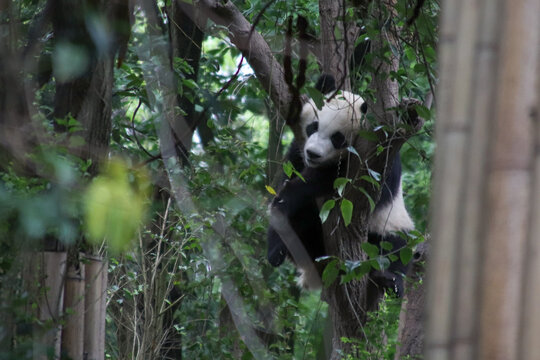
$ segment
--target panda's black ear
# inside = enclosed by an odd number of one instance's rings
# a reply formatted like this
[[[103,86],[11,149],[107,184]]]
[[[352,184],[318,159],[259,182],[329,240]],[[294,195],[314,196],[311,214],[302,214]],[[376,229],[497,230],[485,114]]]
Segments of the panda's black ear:
[[[335,90],[336,90],[336,85],[335,80],[333,76],[329,74],[321,74],[315,86],[315,88],[323,94],[327,94]]]
[[[368,108],[367,102],[364,102],[360,107],[361,112],[364,114],[367,112]]]

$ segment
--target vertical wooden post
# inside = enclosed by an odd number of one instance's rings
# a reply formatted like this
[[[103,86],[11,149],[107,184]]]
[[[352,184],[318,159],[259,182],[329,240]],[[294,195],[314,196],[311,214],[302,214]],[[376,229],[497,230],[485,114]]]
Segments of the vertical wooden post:
[[[56,321],[59,319],[63,303],[63,291],[66,263],[66,252],[41,252],[30,256],[28,264],[26,279],[33,282],[36,277],[35,271],[38,271],[39,281],[39,290],[41,294],[38,311],[38,316],[41,322]],[[42,335],[38,335],[34,345],[34,354],[33,358],[36,360],[44,360],[48,358],[45,350],[52,348],[54,355],[54,359],[60,359],[60,345],[61,335],[60,326],[56,324],[53,328]]]
[[[65,324],[62,330],[62,351],[68,355],[72,360],[83,360],[84,323],[84,295],[85,287],[84,276],[85,272],[83,263],[79,263],[78,269],[74,266],[69,266],[66,278],[64,296],[64,308]]]
[[[540,234],[540,150],[540,118],[539,114],[540,108],[540,78],[536,82],[537,106],[532,115],[535,121],[534,138],[535,142],[534,147],[536,151],[534,155],[532,193],[532,207],[530,219],[530,229],[525,258],[525,262],[526,266],[523,278],[523,306],[521,306],[521,331],[519,336],[520,342],[519,349],[521,349],[519,359],[526,360],[532,360],[537,359],[540,352],[540,342],[537,334],[540,334],[540,316],[538,316],[538,304],[540,304],[540,282],[538,281],[540,273],[540,243],[538,240],[538,234]],[[540,73],[540,58],[537,62],[537,69],[539,75]]]
[[[520,309],[524,300],[522,289],[527,288],[523,275],[527,237],[532,242],[535,234],[529,231],[531,222],[530,211],[532,203],[531,190],[533,141],[531,116],[538,96],[535,92],[535,81],[539,76],[537,63],[540,47],[540,0],[464,1],[445,1],[443,8],[440,41],[441,70],[438,100],[437,144],[432,226],[432,248],[428,275],[426,359],[482,360],[519,359],[520,327]],[[539,271],[532,278],[539,279]]]
[[[86,255],[85,274],[85,281],[86,287],[85,291],[84,334],[84,348],[85,360],[103,360],[105,349],[105,323],[106,307],[107,273],[107,261],[103,261],[103,257]]]

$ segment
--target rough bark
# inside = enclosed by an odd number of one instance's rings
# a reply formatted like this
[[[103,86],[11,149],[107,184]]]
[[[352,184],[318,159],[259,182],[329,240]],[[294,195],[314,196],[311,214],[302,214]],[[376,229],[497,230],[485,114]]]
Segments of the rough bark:
[[[13,160],[16,170],[23,170],[27,173],[34,174],[26,155],[35,140],[34,131],[30,117],[29,105],[32,101],[31,93],[25,91],[25,82],[21,81],[20,74],[23,69],[24,57],[17,42],[21,42],[19,24],[17,19],[15,2],[6,2],[2,8],[3,21],[0,25],[0,169]]]
[[[275,112],[270,104],[266,103],[267,114],[269,121],[268,143],[267,156],[267,163],[266,174],[268,181],[272,187],[276,188],[279,186],[280,178],[277,174],[280,174],[281,163],[280,163],[283,157],[283,147],[281,143],[282,136],[284,131],[285,123],[279,113]]]
[[[72,73],[62,75],[63,68],[54,68],[53,71],[56,75],[56,86],[54,112],[55,119],[63,119],[69,114],[79,121],[83,128],[82,134],[85,140],[85,144],[75,151],[83,158],[92,161],[90,172],[94,174],[98,171],[98,165],[107,154],[111,129],[111,102],[113,78],[113,50],[111,46],[114,39],[106,39],[104,43],[96,43],[88,31],[87,16],[88,11],[92,10],[96,11],[95,15],[106,21],[110,20],[110,4],[101,3],[81,5],[82,4],[61,0],[54,0],[55,4],[55,12],[53,16],[53,29],[57,51],[61,51],[59,46],[68,46],[75,47],[85,55],[86,66]],[[65,131],[66,127],[55,122],[55,126],[58,131]]]
[[[424,326],[425,298],[425,282],[423,281],[425,273],[425,263],[428,257],[429,250],[428,243],[425,242],[419,245],[415,253],[412,266],[408,274],[405,289],[405,295],[403,299],[399,322],[398,343],[394,360],[400,360],[408,356],[411,359],[422,359],[424,348],[425,337]]]
[[[336,80],[336,84],[339,89],[346,90],[351,90],[350,71],[349,66],[351,57],[354,51],[354,45],[359,30],[354,21],[349,21],[345,15],[345,7],[343,1],[327,0],[319,0],[320,26],[320,48],[322,72],[328,74],[332,74]]]

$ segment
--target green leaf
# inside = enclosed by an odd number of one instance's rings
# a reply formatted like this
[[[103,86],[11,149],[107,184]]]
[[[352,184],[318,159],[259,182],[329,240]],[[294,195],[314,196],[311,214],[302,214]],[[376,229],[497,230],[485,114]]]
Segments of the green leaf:
[[[347,226],[351,223],[352,217],[353,207],[353,203],[347,199],[343,198],[340,207],[342,216],[344,220],[345,226]]]
[[[297,171],[291,161],[287,161],[283,163],[283,169],[288,178],[291,178],[292,174],[294,174],[300,178],[304,183],[305,181],[305,180],[301,173]]]
[[[364,175],[359,178],[363,180],[364,180],[375,186],[378,190],[380,187],[380,183],[378,181],[371,177],[366,175]]]
[[[294,167],[290,161],[287,161],[283,163],[283,170],[289,179],[292,176]]]
[[[322,280],[325,287],[329,287],[336,279],[339,274],[338,261],[337,259],[330,261],[326,267],[325,268],[322,275]]]
[[[293,173],[304,182],[306,182],[305,178],[302,176],[300,172],[299,172],[295,169],[293,169]]]
[[[379,254],[379,248],[375,245],[372,244],[368,242],[364,242],[366,243],[362,243],[361,247],[364,252],[366,252],[366,253],[370,259],[376,258]]]
[[[309,96],[313,101],[319,110],[324,106],[324,103],[325,99],[323,94],[318,90],[313,87],[306,87],[306,90]]]
[[[415,106],[415,109],[419,117],[423,118],[425,120],[429,120],[431,117],[431,113],[429,109],[419,104]]]
[[[379,244],[380,248],[384,250],[391,251],[393,248],[393,244],[387,241],[381,241]]]
[[[364,188],[360,187],[359,189],[366,197],[367,198],[370,205],[370,212],[372,213],[374,211],[376,203],[375,205],[375,203],[371,196],[368,194]]]
[[[407,247],[405,247],[401,249],[399,253],[400,257],[401,262],[405,265],[409,263],[413,256],[413,252],[411,248]]]
[[[88,187],[83,198],[85,215],[84,220],[88,240],[95,245],[100,245],[105,239],[112,254],[116,254],[127,250],[130,244],[136,238],[136,233],[144,218],[147,210],[147,190],[149,186],[147,176],[142,173],[130,173],[126,165],[119,160],[112,159],[105,173],[96,177]],[[130,183],[129,177],[134,179],[135,183]]]
[[[369,130],[359,130],[358,135],[363,138],[370,141],[378,141],[379,139],[378,135],[373,131]]]
[[[344,189],[347,183],[351,182],[351,179],[342,177],[338,177],[334,182],[333,187],[335,189],[337,189],[339,196],[342,196],[343,194]]]
[[[324,223],[327,219],[331,210],[335,207],[335,200],[331,199],[325,202],[321,208],[319,215],[320,218],[322,223]]]

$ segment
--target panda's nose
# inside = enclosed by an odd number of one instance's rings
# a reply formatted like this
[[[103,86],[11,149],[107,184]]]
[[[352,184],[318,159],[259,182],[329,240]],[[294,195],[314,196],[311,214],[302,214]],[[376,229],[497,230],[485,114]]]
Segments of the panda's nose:
[[[308,158],[312,159],[312,160],[316,159],[321,158],[321,155],[318,154],[310,150],[306,150],[306,151]]]

